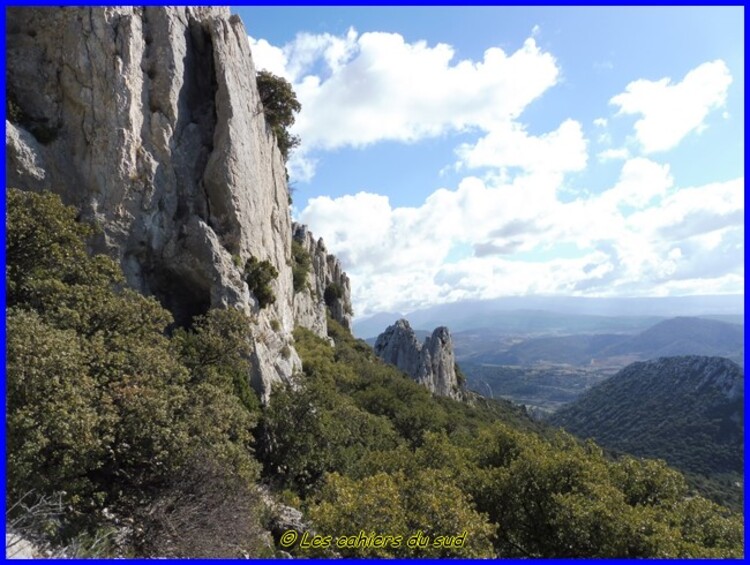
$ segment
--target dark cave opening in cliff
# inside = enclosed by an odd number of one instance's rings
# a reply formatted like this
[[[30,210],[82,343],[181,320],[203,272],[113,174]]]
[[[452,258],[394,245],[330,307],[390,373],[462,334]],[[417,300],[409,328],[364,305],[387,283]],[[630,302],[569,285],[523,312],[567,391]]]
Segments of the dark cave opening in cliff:
[[[175,321],[167,328],[168,334],[178,328],[192,329],[195,318],[204,315],[209,311],[211,303],[209,286],[185,274],[163,269],[151,271],[147,279],[150,291],[163,307],[170,311]]]

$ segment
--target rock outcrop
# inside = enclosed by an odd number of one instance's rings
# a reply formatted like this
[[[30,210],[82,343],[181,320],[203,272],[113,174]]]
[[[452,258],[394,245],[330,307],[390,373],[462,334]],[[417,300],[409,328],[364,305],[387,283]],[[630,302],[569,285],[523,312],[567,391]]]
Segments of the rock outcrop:
[[[31,542],[15,532],[6,531],[5,538],[6,542],[5,549],[5,555],[6,559],[36,559],[49,557],[46,551],[38,547]]]
[[[401,319],[378,336],[374,348],[375,354],[385,362],[394,365],[435,394],[461,400],[465,394],[463,383],[459,382],[451,337],[447,327],[438,327],[421,345],[407,320]]]
[[[272,383],[288,380],[301,364],[290,340],[296,322],[291,262],[291,224],[285,166],[274,137],[265,122],[246,32],[240,19],[226,8],[164,7],[9,8],[6,13],[6,49],[9,120],[6,124],[6,164],[9,186],[27,190],[53,190],[103,228],[93,250],[107,253],[120,261],[129,284],[145,294],[156,296],[183,326],[212,307],[238,307],[254,319],[253,386],[267,399]],[[244,262],[250,257],[269,261],[279,273],[272,285],[276,301],[262,309],[243,278]],[[326,320],[317,313],[318,334]]]
[[[309,268],[305,283],[300,291],[296,292],[294,298],[294,314],[298,324],[309,329],[321,337],[327,337],[326,316],[326,308],[334,320],[351,332],[352,316],[350,281],[337,258],[328,253],[322,238],[316,240],[306,226],[293,223],[293,239],[300,244],[309,256]]]
[[[311,526],[304,518],[303,512],[296,508],[284,504],[278,501],[272,494],[270,490],[267,486],[259,486],[258,489],[262,502],[266,507],[269,514],[268,520],[271,532],[274,537],[278,538],[289,530],[293,530],[301,534],[311,530]]]

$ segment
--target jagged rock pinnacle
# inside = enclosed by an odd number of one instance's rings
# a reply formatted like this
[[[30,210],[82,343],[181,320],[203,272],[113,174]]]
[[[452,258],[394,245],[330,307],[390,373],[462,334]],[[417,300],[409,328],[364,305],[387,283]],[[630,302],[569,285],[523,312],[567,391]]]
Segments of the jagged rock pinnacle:
[[[460,399],[465,395],[458,381],[452,342],[449,330],[445,327],[437,327],[423,344],[419,343],[408,321],[401,318],[378,336],[374,348],[376,355],[384,361],[395,366],[437,395]]]

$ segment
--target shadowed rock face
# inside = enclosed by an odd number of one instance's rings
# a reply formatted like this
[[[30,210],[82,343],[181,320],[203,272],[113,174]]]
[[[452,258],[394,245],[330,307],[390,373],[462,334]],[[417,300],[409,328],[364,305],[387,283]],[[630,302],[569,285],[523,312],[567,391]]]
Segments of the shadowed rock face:
[[[288,380],[301,364],[291,345],[291,333],[296,323],[290,258],[292,231],[285,166],[274,137],[266,125],[255,80],[255,70],[243,24],[225,8],[164,7],[64,8],[8,8],[6,50],[8,95],[15,110],[6,126],[6,163],[9,186],[27,190],[51,190],[82,211],[83,218],[100,224],[103,234],[93,243],[94,249],[119,259],[129,284],[144,293],[156,296],[173,314],[177,324],[185,325],[211,307],[238,307],[254,318],[253,384],[267,399],[272,383]],[[280,275],[272,283],[276,302],[262,310],[243,279],[242,267],[250,256],[271,262]]]
[[[425,340],[424,344],[420,344],[407,320],[401,319],[378,336],[374,348],[376,355],[384,361],[395,366],[437,395],[461,399],[464,392],[458,382],[452,342],[449,330],[445,327],[439,327]]]

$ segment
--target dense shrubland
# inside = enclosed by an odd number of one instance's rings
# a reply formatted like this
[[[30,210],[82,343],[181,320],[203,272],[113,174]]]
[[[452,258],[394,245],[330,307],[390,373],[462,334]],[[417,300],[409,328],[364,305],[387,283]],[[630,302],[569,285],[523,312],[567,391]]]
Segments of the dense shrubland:
[[[276,387],[269,406],[262,410],[248,383],[249,320],[235,310],[211,310],[188,328],[166,333],[172,318],[157,302],[126,289],[119,267],[107,257],[88,255],[85,244],[93,228],[76,221],[76,210],[64,207],[56,196],[8,191],[7,242],[7,507],[21,514],[19,500],[60,498],[62,511],[51,520],[24,521],[27,533],[63,545],[101,537],[101,532],[127,532],[114,546],[105,543],[99,555],[219,556],[274,555],[266,530],[268,517],[255,486],[265,481],[279,497],[300,506],[311,526],[322,535],[351,535],[363,531],[406,538],[420,529],[426,537],[467,535],[462,547],[368,547],[335,549],[343,556],[742,556],[742,519],[688,491],[682,476],[659,462],[625,458],[612,462],[598,447],[533,423],[520,407],[475,397],[471,404],[435,397],[394,369],[379,362],[365,343],[356,340],[331,319],[328,326],[336,347],[303,329],[295,330],[295,345],[304,363],[296,387]],[[291,548],[298,555],[330,555],[332,550]]]
[[[163,496],[174,490],[174,479],[209,461],[213,466],[205,489],[216,491],[215,483],[239,481],[252,486],[258,475],[259,465],[254,457],[252,431],[260,417],[259,403],[247,385],[248,364],[243,354],[249,343],[248,322],[237,310],[215,310],[196,320],[192,331],[180,330],[170,337],[164,333],[172,318],[155,300],[126,289],[120,268],[108,257],[88,255],[85,243],[94,228],[75,221],[77,211],[63,206],[56,196],[8,190],[7,198],[7,406],[6,420],[8,444],[7,508],[19,500],[63,495],[65,511],[44,534],[55,542],[67,544],[81,536],[115,525],[110,516],[133,520],[138,515],[150,515]],[[263,552],[262,539],[252,531],[229,546],[214,547],[217,555],[227,556]],[[250,513],[246,520],[257,523],[260,510],[254,497],[237,503]],[[172,512],[185,512],[192,503],[186,495],[172,503]],[[163,545],[164,554],[180,556],[179,539],[186,531],[173,534],[173,551]],[[138,532],[140,547],[151,547],[157,542],[146,531]],[[245,496],[243,489],[234,485],[235,491]],[[27,527],[33,537],[35,524]]]
[[[683,477],[662,462],[625,457],[613,462],[593,442],[581,443],[566,433],[539,427],[515,406],[476,398],[473,406],[444,398],[436,398],[392,368],[377,361],[369,348],[329,320],[335,348],[305,330],[297,329],[296,344],[304,363],[305,383],[299,390],[282,389],[273,394],[266,425],[276,422],[276,428],[266,430],[270,437],[294,436],[294,444],[276,444],[278,461],[294,461],[296,474],[279,474],[277,466],[265,467],[264,474],[300,496],[317,531],[334,535],[364,531],[406,536],[420,529],[431,536],[452,536],[467,530],[467,547],[450,549],[354,549],[340,551],[345,555],[570,557],[725,556],[742,555],[742,520],[725,509],[690,492]],[[282,416],[302,407],[317,416],[297,429],[295,420]]]

